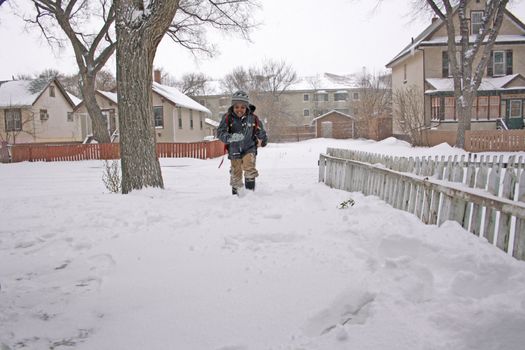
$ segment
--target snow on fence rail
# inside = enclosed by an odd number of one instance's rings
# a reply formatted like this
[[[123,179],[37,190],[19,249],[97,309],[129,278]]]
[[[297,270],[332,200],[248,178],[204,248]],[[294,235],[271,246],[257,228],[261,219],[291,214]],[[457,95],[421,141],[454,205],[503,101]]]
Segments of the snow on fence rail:
[[[455,220],[467,230],[480,237],[484,237],[491,243],[520,260],[525,260],[525,164],[522,157],[516,158],[511,156],[507,163],[503,163],[503,157],[486,157],[462,156],[409,158],[386,156],[354,151],[328,148],[327,154],[321,154],[319,164],[319,181],[331,187],[348,191],[359,191],[367,195],[375,195],[394,207],[414,214],[426,224],[441,224],[447,220]]]
[[[32,161],[66,161],[89,160],[98,159],[103,160],[120,158],[120,149],[119,144],[110,143],[112,144],[83,144],[53,145],[31,144],[13,145],[11,149],[12,155],[11,162]],[[191,143],[157,143],[157,156],[175,158],[186,157],[202,159],[214,158],[222,155],[224,150],[222,142],[216,140],[212,141],[207,141]]]

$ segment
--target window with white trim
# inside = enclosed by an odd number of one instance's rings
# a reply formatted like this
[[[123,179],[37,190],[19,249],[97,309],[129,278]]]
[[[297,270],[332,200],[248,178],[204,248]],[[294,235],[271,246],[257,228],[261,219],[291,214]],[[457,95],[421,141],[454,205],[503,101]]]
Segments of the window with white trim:
[[[153,107],[154,113],[154,118],[155,128],[162,128],[164,127],[164,123],[163,106],[155,106]]]
[[[40,119],[41,121],[45,121],[49,119],[49,114],[47,113],[47,109],[40,109],[39,115],[40,113]]]
[[[306,117],[310,116],[310,110],[308,109],[304,109],[303,112],[303,116]]]
[[[179,106],[179,108],[177,108],[178,118],[178,128],[181,129],[183,128],[182,119],[182,110]]]
[[[478,35],[482,26],[483,22],[484,11],[472,11],[471,14],[471,31],[472,35]]]
[[[346,92],[337,92],[335,93],[334,94],[334,101],[347,101],[348,99],[348,93]]]
[[[303,94],[303,101],[309,101],[309,94]]]
[[[190,109],[189,111],[190,115],[190,129],[193,129],[194,128],[193,115],[193,110]]]
[[[505,51],[494,51],[493,54],[493,75],[496,76],[501,76],[506,74],[506,55]]]

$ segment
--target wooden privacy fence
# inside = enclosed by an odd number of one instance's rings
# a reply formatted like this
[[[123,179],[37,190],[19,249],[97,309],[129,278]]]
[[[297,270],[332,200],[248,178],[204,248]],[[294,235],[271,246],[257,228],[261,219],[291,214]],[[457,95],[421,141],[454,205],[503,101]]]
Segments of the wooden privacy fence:
[[[329,148],[326,154],[321,154],[319,164],[319,181],[323,182],[331,187],[348,191],[359,191],[367,195],[375,195],[394,207],[414,214],[426,224],[441,224],[447,220],[457,221],[462,227],[476,235],[485,238],[491,243],[521,260],[525,260],[525,164],[522,157],[510,157],[507,163],[503,163],[503,157],[451,157],[395,157]]]
[[[469,152],[479,152],[500,151],[504,152],[521,151],[525,151],[525,130],[467,130],[465,133],[465,150]],[[434,146],[439,144],[445,142],[452,146],[455,145],[457,135],[456,131],[427,130],[421,135],[426,146]]]
[[[115,142],[110,144],[80,144],[58,145],[27,144],[15,145],[12,146],[12,162],[31,161],[66,161],[89,160],[99,159],[103,160],[120,158],[120,145]],[[159,157],[181,158],[185,157],[203,159],[214,158],[222,155],[224,151],[222,142],[216,140],[212,141],[207,141],[191,143],[157,143],[157,153]]]

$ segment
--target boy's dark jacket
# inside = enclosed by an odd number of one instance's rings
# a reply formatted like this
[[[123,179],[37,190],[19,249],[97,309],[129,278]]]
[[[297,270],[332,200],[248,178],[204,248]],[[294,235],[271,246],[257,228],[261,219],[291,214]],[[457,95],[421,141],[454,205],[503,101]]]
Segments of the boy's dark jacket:
[[[253,113],[256,108],[254,105],[250,105],[246,115],[240,118],[233,112],[233,107],[230,107],[226,113],[223,116],[217,130],[217,137],[228,146],[228,159],[239,159],[248,153],[253,153],[257,154],[257,139],[260,139],[262,147],[266,146],[268,140],[266,132],[262,123],[257,116]],[[241,134],[245,137],[242,140],[233,142],[231,140],[233,134]]]

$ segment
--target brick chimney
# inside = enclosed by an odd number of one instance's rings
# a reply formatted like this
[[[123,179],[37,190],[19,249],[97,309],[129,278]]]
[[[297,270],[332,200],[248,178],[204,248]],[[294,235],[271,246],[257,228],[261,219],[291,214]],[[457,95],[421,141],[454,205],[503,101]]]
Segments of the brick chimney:
[[[161,71],[159,69],[155,69],[154,72],[153,80],[158,83],[161,84]]]

